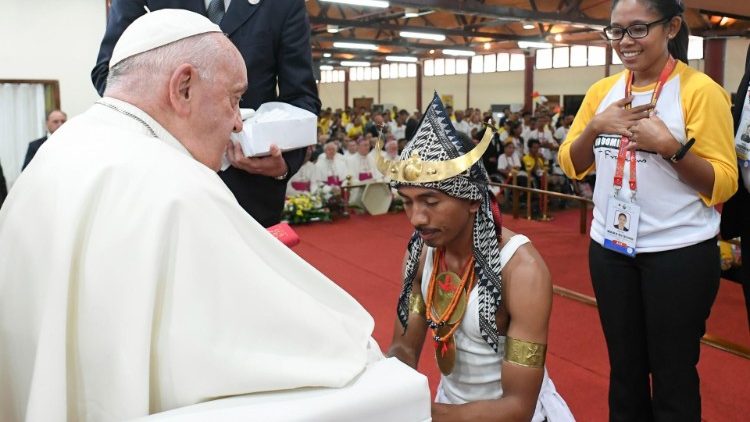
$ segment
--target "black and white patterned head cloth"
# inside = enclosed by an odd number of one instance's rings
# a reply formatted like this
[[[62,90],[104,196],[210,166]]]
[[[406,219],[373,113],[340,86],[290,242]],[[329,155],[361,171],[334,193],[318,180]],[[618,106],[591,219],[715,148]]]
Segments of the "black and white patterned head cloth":
[[[402,186],[416,186],[435,189],[453,197],[470,200],[479,200],[481,205],[476,215],[473,231],[473,246],[479,303],[479,324],[482,336],[494,350],[498,351],[498,332],[495,316],[501,300],[501,275],[500,248],[496,223],[493,217],[491,194],[488,189],[489,178],[480,158],[467,172],[441,181],[425,183],[391,182],[395,188]],[[422,161],[443,161],[456,158],[468,152],[460,141],[437,93],[424,114],[417,131],[413,138],[405,147],[400,156],[402,160],[408,159],[416,149]],[[416,230],[407,245],[408,257],[403,276],[403,285],[398,304],[398,317],[405,330],[409,311],[409,299],[413,282],[416,275],[423,246],[423,241]]]

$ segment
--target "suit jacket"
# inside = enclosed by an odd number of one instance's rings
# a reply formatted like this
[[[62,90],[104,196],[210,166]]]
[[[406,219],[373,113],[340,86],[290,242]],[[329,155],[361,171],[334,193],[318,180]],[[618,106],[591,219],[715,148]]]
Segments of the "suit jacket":
[[[0,166],[0,206],[1,208],[4,202],[4,201],[7,196],[7,187],[4,175],[1,164]]]
[[[47,139],[47,135],[41,138],[33,141],[29,143],[23,165],[22,166],[22,171],[26,168],[35,155],[39,149]]]
[[[254,6],[245,0],[232,0],[220,26],[241,53],[245,61],[249,86],[239,106],[256,109],[263,103],[271,101],[282,101],[310,111],[317,115],[321,109],[312,67],[309,21],[304,0],[262,0]],[[286,152],[283,155],[289,169],[287,180],[280,181],[270,177],[251,174],[233,167],[219,174],[233,193],[242,207],[259,222],[266,227],[277,223],[281,217],[287,181],[304,163],[305,148]],[[109,62],[114,46],[122,33],[129,24],[145,13],[144,5],[153,11],[168,8],[180,8],[206,15],[205,0],[112,0],[106,31],[102,41],[97,62],[91,74],[93,83],[101,96],[105,88]]]
[[[750,236],[750,199],[750,195],[744,185],[742,171],[738,171],[739,175],[738,190],[722,207],[721,236],[725,239],[729,239],[741,236],[743,237],[743,244]],[[740,121],[745,99],[750,81],[750,46],[748,46],[748,50],[746,58],[745,73],[738,87],[732,112],[733,116],[735,134],[739,128]]]

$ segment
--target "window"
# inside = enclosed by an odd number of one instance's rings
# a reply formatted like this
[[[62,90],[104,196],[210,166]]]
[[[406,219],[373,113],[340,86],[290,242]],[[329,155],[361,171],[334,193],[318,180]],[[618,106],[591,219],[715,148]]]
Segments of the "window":
[[[508,71],[510,68],[510,55],[507,53],[498,53],[497,56],[497,71]]]
[[[559,47],[553,49],[553,68],[564,68],[569,67],[569,47]]]
[[[688,46],[688,60],[699,60],[704,58],[703,53],[703,38],[695,36],[690,36]]]
[[[372,79],[374,80],[378,80],[379,78],[380,69],[376,67],[372,68]]]
[[[467,74],[468,72],[468,60],[466,59],[456,59],[456,74]]]
[[[510,70],[514,71],[525,70],[525,55],[523,54],[515,53],[510,55]]]
[[[445,74],[445,60],[443,59],[435,59],[434,68],[434,75],[437,76],[441,76]]]
[[[356,70],[357,79],[361,81],[362,80],[364,80],[364,68],[362,67],[357,67]]]
[[[399,63],[398,68],[398,76],[399,78],[403,78],[407,77],[408,72],[407,68],[407,64],[403,63]]]
[[[381,66],[381,70],[382,78],[385,79],[389,79],[390,77],[390,65],[388,64],[384,64],[382,65]]]
[[[495,53],[490,55],[485,55],[484,58],[484,72],[486,73],[495,72],[496,70],[496,57]]]
[[[614,64],[618,65],[622,64],[622,63],[619,57],[615,51],[616,50],[612,49],[612,58],[611,63]]]
[[[322,71],[320,77],[320,83],[326,83],[328,82],[329,72],[331,71]]]
[[[407,77],[416,77],[417,75],[417,68],[416,64],[412,63],[408,63],[410,64],[407,64]]]
[[[540,49],[536,51],[536,69],[550,69],[552,66],[552,49]]]
[[[445,61],[445,74],[448,75],[453,75],[456,73],[455,64],[455,59],[450,58],[446,58]]]
[[[398,63],[391,63],[390,66],[390,77],[391,79],[395,79],[399,77]]]
[[[570,47],[570,67],[579,67],[587,65],[588,47],[579,45]]]
[[[424,61],[424,76],[434,76],[434,60],[430,59]]]
[[[350,68],[349,71],[349,80],[352,81],[357,81],[357,75],[356,68]]]
[[[472,73],[483,73],[483,65],[484,61],[482,57],[483,56],[473,56],[472,59]]]
[[[605,65],[606,59],[606,47],[589,46],[588,49],[588,66],[596,66]]]

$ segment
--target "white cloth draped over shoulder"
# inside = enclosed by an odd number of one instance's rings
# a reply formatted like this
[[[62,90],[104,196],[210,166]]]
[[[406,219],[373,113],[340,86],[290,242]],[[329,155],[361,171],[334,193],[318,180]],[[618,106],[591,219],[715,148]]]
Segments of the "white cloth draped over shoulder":
[[[69,420],[123,420],[226,396],[311,386],[341,387],[365,369],[368,342],[374,326],[372,317],[348,294],[275,239],[245,213],[214,171],[197,162],[176,139],[139,108],[107,97],[101,101],[124,112],[98,104],[57,130],[17,182],[0,213],[0,420],[54,421]],[[148,124],[159,138],[151,136]]]

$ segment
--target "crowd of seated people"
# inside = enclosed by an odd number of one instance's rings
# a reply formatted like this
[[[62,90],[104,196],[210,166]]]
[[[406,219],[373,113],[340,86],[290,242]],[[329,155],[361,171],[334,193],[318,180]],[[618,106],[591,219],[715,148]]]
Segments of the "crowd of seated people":
[[[557,150],[564,139],[573,120],[573,115],[550,109],[543,105],[537,107],[535,112],[511,112],[509,108],[504,110],[499,121],[493,121],[491,112],[473,108],[455,110],[448,105],[446,109],[457,132],[478,143],[484,134],[486,122],[491,122],[496,132],[484,158],[485,167],[493,181],[586,196],[592,192],[594,176],[583,182],[574,182],[565,177],[556,161]],[[402,150],[404,145],[416,132],[421,116],[420,111],[416,110],[411,114],[406,110],[395,107],[386,110],[349,107],[333,110],[329,107],[322,110],[318,122],[318,143],[308,151],[308,162],[289,182],[287,194],[291,195],[306,191],[312,192],[324,185],[340,186],[346,182],[353,184],[385,181],[384,176],[378,172],[375,163],[375,144],[378,139],[382,139],[384,144],[381,154],[390,159],[395,158]],[[561,201],[552,204],[565,205]],[[509,197],[506,190],[504,201]]]

